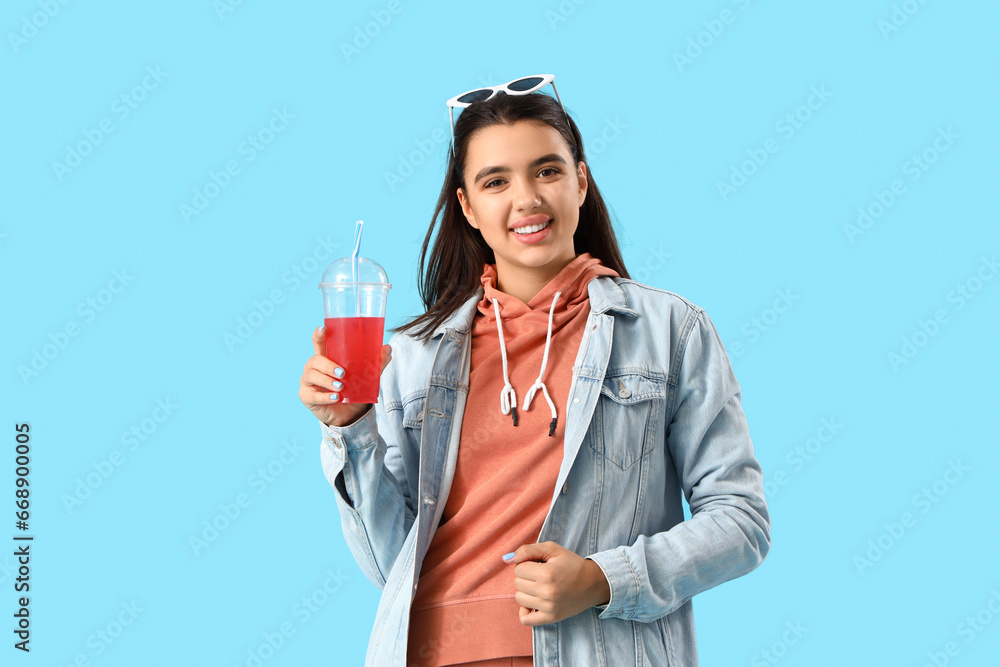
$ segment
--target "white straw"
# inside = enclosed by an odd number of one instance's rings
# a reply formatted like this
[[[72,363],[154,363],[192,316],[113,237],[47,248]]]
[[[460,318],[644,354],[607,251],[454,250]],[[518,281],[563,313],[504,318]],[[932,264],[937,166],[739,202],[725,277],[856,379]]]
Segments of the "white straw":
[[[360,316],[360,291],[357,284],[358,278],[358,262],[360,245],[363,228],[363,220],[356,221],[356,238],[354,251],[352,255],[352,277],[355,284],[354,286],[356,295],[356,316]]]

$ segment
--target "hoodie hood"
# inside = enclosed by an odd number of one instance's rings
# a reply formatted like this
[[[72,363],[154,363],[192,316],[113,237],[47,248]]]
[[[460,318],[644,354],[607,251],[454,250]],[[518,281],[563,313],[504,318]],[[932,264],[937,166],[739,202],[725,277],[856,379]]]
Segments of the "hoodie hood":
[[[491,321],[496,317],[491,300],[495,299],[499,302],[502,318],[507,319],[518,317],[534,311],[542,310],[547,313],[557,290],[561,293],[556,306],[557,312],[571,310],[589,299],[587,285],[596,276],[620,276],[617,272],[601,263],[600,259],[593,257],[588,253],[583,253],[574,258],[544,287],[526,304],[519,299],[499,290],[497,286],[497,273],[495,264],[485,264],[481,282],[485,293],[477,305],[478,312]]]
[[[593,278],[600,276],[618,276],[618,273],[587,253],[577,256],[568,264],[526,304],[519,299],[501,291],[496,286],[497,274],[495,265],[486,264],[481,279],[485,294],[477,305],[478,312],[489,322],[495,322],[500,345],[504,385],[501,391],[501,412],[506,415],[511,414],[514,425],[517,426],[517,402],[516,393],[509,380],[505,341],[503,331],[512,324],[541,325],[540,317],[544,315],[547,320],[545,346],[540,370],[537,379],[527,391],[522,409],[527,411],[537,391],[541,390],[549,406],[552,417],[548,435],[553,436],[557,422],[557,410],[544,383],[544,379],[552,333],[579,313],[580,309],[589,305],[588,284]]]

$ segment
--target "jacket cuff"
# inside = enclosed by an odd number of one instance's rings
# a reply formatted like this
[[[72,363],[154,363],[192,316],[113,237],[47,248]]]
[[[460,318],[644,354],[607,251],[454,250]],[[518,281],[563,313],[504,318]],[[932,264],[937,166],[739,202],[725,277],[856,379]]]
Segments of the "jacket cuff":
[[[598,619],[619,618],[626,620],[632,620],[638,606],[639,586],[639,580],[634,570],[629,563],[620,548],[595,553],[585,557],[596,563],[601,569],[609,584],[611,595],[608,603],[594,607],[600,612]]]
[[[324,441],[332,445],[335,451],[355,451],[364,449],[376,443],[378,439],[376,412],[373,403],[364,414],[350,425],[340,427],[328,425],[320,421],[321,429]]]

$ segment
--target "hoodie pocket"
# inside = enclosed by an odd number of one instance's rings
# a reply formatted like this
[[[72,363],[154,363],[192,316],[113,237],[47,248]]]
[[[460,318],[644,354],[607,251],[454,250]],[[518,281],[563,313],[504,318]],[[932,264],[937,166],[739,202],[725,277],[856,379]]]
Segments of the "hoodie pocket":
[[[601,428],[597,431],[600,437],[591,439],[592,448],[620,470],[628,470],[651,450],[657,440],[655,430],[660,424],[666,401],[666,381],[636,373],[608,374],[602,382],[599,401]]]

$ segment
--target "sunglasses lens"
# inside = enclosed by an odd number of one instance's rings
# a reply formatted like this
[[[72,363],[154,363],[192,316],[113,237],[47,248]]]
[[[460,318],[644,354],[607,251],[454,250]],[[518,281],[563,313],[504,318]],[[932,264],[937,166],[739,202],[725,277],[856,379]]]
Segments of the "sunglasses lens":
[[[514,91],[522,91],[529,90],[539,85],[544,80],[540,77],[528,77],[513,82],[508,85],[508,88]]]
[[[469,104],[487,99],[493,91],[489,89],[479,89],[481,90],[471,91],[459,97],[458,101],[465,104]]]

